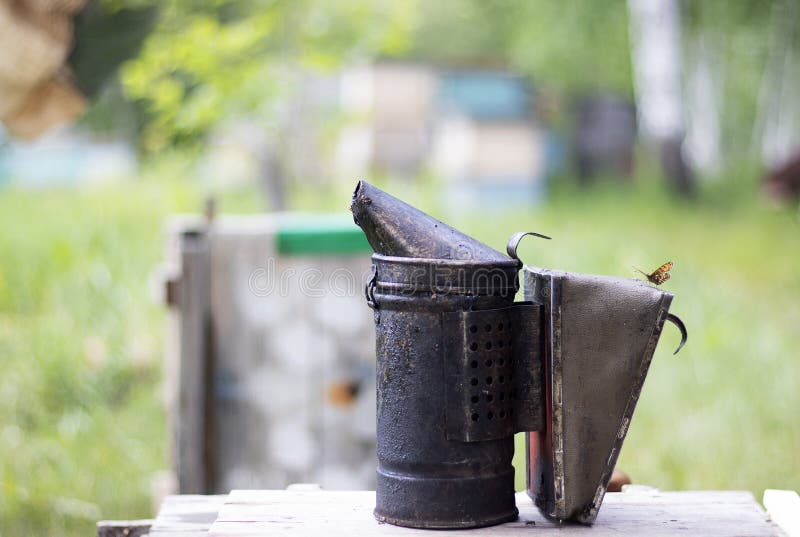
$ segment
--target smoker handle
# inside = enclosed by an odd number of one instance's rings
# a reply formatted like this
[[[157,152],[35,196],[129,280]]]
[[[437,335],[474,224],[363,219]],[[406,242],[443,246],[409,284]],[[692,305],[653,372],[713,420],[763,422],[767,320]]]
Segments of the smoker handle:
[[[534,236],[545,239],[551,240],[552,238],[548,236],[534,232],[517,232],[512,235],[509,239],[507,243],[506,250],[509,256],[514,259],[521,261],[517,253],[517,249],[523,237],[529,235]]]

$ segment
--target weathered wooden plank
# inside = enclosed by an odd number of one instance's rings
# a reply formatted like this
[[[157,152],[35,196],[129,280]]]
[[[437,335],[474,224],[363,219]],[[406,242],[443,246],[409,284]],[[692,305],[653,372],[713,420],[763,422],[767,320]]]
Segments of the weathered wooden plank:
[[[524,492],[517,495],[520,517],[518,521],[488,528],[446,531],[448,536],[461,537],[487,535],[518,535],[522,531],[536,529],[539,535],[558,532],[559,537],[582,535],[597,537],[635,535],[647,535],[659,537],[699,535],[713,537],[733,536],[746,537],[780,536],[780,532],[769,520],[749,492],[666,492],[640,491],[607,494],[595,526],[560,525],[542,517]],[[301,536],[307,535],[366,536],[432,534],[426,530],[414,530],[376,522],[372,514],[375,503],[374,491],[232,491],[209,532],[211,537],[248,536],[254,537],[289,532]]]
[[[158,514],[150,529],[149,535],[155,537],[193,537],[205,536],[218,515],[219,511],[227,497],[226,495],[185,495],[179,496],[167,496],[162,504]]]

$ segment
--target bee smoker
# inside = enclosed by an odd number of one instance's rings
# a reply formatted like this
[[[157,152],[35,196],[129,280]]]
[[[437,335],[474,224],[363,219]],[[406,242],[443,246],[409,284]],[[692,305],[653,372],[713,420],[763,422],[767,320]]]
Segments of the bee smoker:
[[[381,521],[408,527],[449,529],[487,526],[517,519],[512,458],[515,432],[528,432],[528,492],[543,512],[553,518],[591,523],[596,516],[669,306],[671,295],[632,280],[593,277],[526,268],[526,301],[515,303],[522,263],[516,256],[516,246],[524,233],[513,236],[506,256],[361,180],[352,197],[351,212],[373,248],[373,275],[366,289],[366,301],[375,312],[377,373],[377,476],[375,517]],[[606,317],[604,307],[615,315]]]

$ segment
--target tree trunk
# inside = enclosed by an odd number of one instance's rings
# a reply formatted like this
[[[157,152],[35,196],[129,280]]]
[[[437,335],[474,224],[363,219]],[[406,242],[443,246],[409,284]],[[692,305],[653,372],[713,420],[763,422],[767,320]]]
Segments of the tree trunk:
[[[659,148],[663,172],[675,190],[682,195],[689,196],[694,192],[694,177],[683,153],[683,143],[685,135],[684,109],[681,80],[681,27],[678,0],[628,0],[632,47],[632,58],[634,74],[634,85],[641,133]]]

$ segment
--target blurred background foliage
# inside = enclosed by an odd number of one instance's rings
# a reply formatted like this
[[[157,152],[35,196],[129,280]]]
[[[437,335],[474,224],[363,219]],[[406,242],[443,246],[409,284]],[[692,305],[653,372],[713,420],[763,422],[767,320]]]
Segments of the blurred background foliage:
[[[291,72],[301,68],[324,70],[339,66],[350,58],[400,54],[407,48],[410,27],[416,11],[413,3],[384,1],[348,0],[329,2],[278,0],[217,0],[210,2],[175,1],[164,4],[154,35],[147,42],[139,57],[130,62],[123,71],[122,82],[128,97],[147,102],[148,119],[141,134],[142,149],[156,151],[174,143],[197,142],[215,126],[233,116],[252,115],[269,120],[280,112],[273,104],[276,98],[291,92]]]
[[[451,66],[508,68],[528,76],[543,95],[553,95],[564,101],[596,90],[633,97],[629,19],[624,0],[548,2],[544,0],[443,0],[438,2],[349,0],[330,2],[274,0],[217,0],[200,2],[157,2],[160,12],[156,27],[139,56],[126,63],[120,76],[126,100],[141,103],[137,139],[144,151],[160,151],[179,142],[199,142],[214,126],[237,115],[253,115],[272,121],[281,113],[274,97],[292,92],[290,72],[301,68],[326,71],[358,59],[381,58],[420,60]],[[799,47],[797,33],[785,27],[791,24],[795,1],[749,0],[713,0],[682,2],[683,46],[688,59],[694,56],[701,41],[725,77],[720,101],[724,152],[734,156],[750,150],[764,72],[772,48]],[[568,122],[566,102],[549,117],[561,127]],[[109,10],[127,3],[105,0]],[[140,0],[133,5],[147,4],[147,0]]]
[[[551,88],[573,91],[584,91],[588,89],[616,90],[631,95],[632,91],[627,11],[624,2],[605,0],[587,3],[573,0],[556,3],[544,1],[493,0],[485,2],[446,1],[421,4],[420,22],[413,30],[411,55],[448,64],[472,65],[476,62],[494,66],[510,67]],[[442,35],[450,36],[447,40],[441,40]]]
[[[198,162],[209,149],[214,131],[234,118],[250,118],[275,135],[294,119],[284,100],[296,90],[298,70],[327,73],[350,63],[376,59],[422,61],[437,65],[511,69],[533,81],[543,121],[567,138],[574,120],[569,103],[586,94],[606,92],[633,98],[635,91],[627,4],[621,0],[438,0],[433,2],[376,0],[224,0],[204,1],[102,0],[97,7],[110,15],[129,9],[153,12],[153,30],[140,50],[98,93],[81,125],[102,136],[126,136],[141,158],[136,181],[91,188],[0,189],[0,467],[0,535],[89,535],[97,519],[152,517],[160,472],[169,468],[161,387],[164,309],[152,299],[150,273],[162,258],[162,221],[173,212],[196,212],[209,191],[218,196],[221,213],[263,211],[257,184],[220,190],[198,180]],[[556,237],[552,244],[531,246],[522,255],[536,264],[583,272],[632,276],[631,265],[655,266],[671,258],[677,263],[666,288],[677,295],[673,306],[690,328],[689,344],[679,356],[670,356],[677,335],[665,330],[619,465],[636,481],[666,489],[747,489],[759,498],[764,488],[800,489],[800,383],[799,220],[796,203],[775,210],[758,195],[765,167],[760,148],[763,108],[773,98],[763,82],[790,50],[800,60],[797,2],[757,0],[681,1],[682,45],[687,66],[705,52],[718,79],[722,166],[702,174],[695,199],[677,199],[663,184],[655,158],[645,142],[636,147],[636,170],[631,178],[604,177],[589,186],[578,187],[574,165],[549,176],[549,195],[538,207],[450,214],[428,174],[400,183],[377,173],[375,181],[400,196],[498,248],[512,230],[532,228]],[[297,176],[290,178],[286,204],[290,209],[342,211],[352,180],[321,184]],[[348,121],[335,115],[332,129]]]

